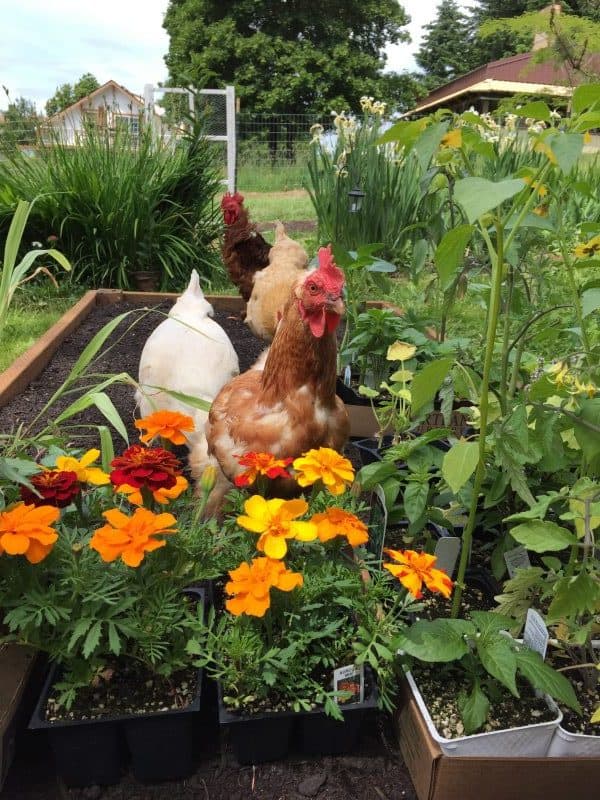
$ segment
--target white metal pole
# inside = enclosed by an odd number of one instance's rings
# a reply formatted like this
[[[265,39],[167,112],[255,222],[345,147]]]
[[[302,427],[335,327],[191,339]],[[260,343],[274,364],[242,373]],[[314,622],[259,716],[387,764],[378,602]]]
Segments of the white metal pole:
[[[235,101],[235,87],[228,85],[226,88],[226,120],[227,142],[227,183],[229,192],[233,194],[235,192],[236,174],[236,124]]]
[[[147,125],[151,122],[152,118],[154,102],[154,86],[151,84],[144,84],[144,118]]]

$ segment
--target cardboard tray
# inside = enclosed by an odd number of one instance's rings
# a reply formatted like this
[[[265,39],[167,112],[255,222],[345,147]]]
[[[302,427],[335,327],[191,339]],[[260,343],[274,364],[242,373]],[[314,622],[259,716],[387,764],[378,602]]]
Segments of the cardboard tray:
[[[400,749],[419,800],[564,800],[571,797],[580,800],[598,800],[600,789],[600,758],[525,758],[445,756],[428,732],[426,724],[406,683],[403,683],[395,718],[395,725]]]

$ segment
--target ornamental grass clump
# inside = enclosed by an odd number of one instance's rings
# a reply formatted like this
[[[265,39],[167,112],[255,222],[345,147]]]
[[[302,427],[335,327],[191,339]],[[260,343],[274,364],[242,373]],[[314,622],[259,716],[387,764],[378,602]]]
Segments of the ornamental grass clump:
[[[5,506],[0,512],[0,603],[5,640],[27,644],[46,653],[59,665],[59,684],[53,694],[58,706],[68,709],[94,685],[109,683],[113,674],[134,673],[140,681],[170,678],[192,667],[185,646],[202,626],[203,605],[184,596],[184,591],[222,573],[228,564],[220,531],[215,521],[197,522],[214,481],[202,478],[200,496],[192,498],[179,461],[165,448],[135,444],[114,458],[94,448],[84,453],[63,451],[53,446],[37,461],[23,454],[4,471],[0,487]],[[162,411],[161,435],[167,439],[194,423]]]
[[[231,536],[243,535],[243,560],[227,571],[221,613],[211,611],[204,630],[189,643],[188,650],[221,684],[223,702],[228,709],[250,713],[266,710],[309,710],[320,706],[334,718],[342,719],[340,707],[351,696],[333,683],[335,668],[350,666],[366,671],[367,682],[376,680],[381,704],[392,707],[396,676],[395,642],[405,628],[408,614],[418,608],[414,597],[386,572],[374,565],[365,548],[370,535],[364,519],[367,509],[350,490],[355,476],[351,461],[326,446],[306,452],[294,460],[279,460],[267,453],[250,453],[239,456],[239,463],[246,468],[237,484],[253,494],[235,490],[229,496],[229,515],[224,524]],[[301,497],[290,499],[270,496],[271,480],[282,478],[282,471],[305,491]]]

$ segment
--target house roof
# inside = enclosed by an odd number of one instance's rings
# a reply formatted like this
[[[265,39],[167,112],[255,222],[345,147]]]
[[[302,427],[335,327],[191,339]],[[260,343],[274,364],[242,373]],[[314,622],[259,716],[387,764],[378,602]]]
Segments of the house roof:
[[[100,94],[108,88],[111,87],[119,90],[138,103],[143,105],[144,101],[142,97],[131,92],[125,87],[119,84],[115,81],[111,79],[101,86],[75,103],[49,117],[48,121],[56,119],[68,114],[78,107],[88,102],[99,94]]]
[[[414,108],[402,115],[408,116],[430,110],[463,95],[483,92],[505,94],[539,94],[555,96],[568,96],[572,93],[573,85],[579,82],[578,76],[569,71],[565,66],[549,61],[538,63],[533,62],[533,52],[512,56],[488,63],[436,89],[420,101]],[[600,54],[593,54],[588,61],[592,68],[600,70]]]

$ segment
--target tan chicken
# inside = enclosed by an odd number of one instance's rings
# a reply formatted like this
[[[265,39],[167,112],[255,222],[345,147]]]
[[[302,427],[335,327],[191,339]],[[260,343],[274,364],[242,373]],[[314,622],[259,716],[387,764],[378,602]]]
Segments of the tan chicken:
[[[268,257],[269,265],[254,274],[253,290],[247,303],[245,322],[256,336],[267,341],[272,340],[284,307],[289,297],[291,288],[306,270],[308,265],[308,255],[302,246],[288,236],[282,223],[277,221],[275,232],[275,240]]]
[[[209,509],[213,512],[219,509],[224,495],[234,478],[244,471],[237,458],[248,452],[269,452],[278,458],[297,457],[310,449],[323,446],[341,450],[349,435],[349,420],[344,404],[336,395],[336,329],[344,310],[342,295],[344,284],[344,273],[334,264],[330,247],[319,250],[319,267],[299,278],[289,294],[280,323],[262,369],[253,369],[231,380],[214,399],[205,428],[210,461],[219,466],[217,484],[210,498]]]

